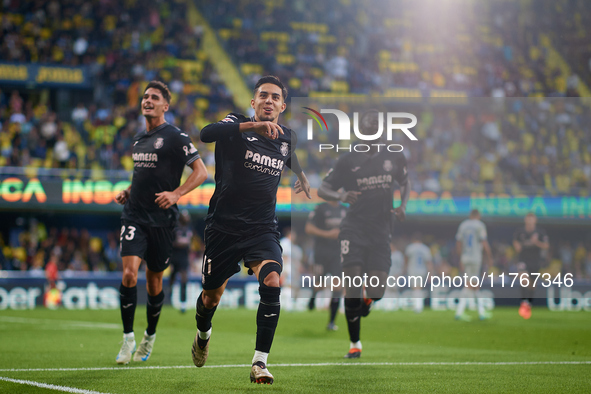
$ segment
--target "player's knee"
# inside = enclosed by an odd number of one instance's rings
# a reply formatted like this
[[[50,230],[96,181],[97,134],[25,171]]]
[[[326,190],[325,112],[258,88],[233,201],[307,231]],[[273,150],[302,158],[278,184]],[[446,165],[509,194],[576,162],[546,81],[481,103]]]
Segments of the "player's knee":
[[[282,269],[281,265],[276,262],[270,262],[263,265],[259,272],[258,280],[260,285],[264,285],[268,287],[280,287],[280,276]]]
[[[263,283],[267,286],[272,287],[280,287],[280,277],[278,273],[276,272],[272,272],[264,279]]]
[[[208,309],[212,309],[216,307],[219,303],[221,298],[221,295],[215,294],[206,294],[204,291],[202,294],[202,300],[204,307]]]
[[[125,287],[132,287],[136,286],[137,282],[137,272],[131,269],[124,269],[123,271],[122,278],[122,282]]]

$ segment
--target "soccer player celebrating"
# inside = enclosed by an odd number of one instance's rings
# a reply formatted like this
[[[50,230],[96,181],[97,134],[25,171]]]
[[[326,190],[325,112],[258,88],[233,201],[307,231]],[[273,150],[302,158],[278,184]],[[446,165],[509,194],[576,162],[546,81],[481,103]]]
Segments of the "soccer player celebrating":
[[[201,132],[201,140],[207,143],[216,142],[215,151],[215,190],[211,199],[204,234],[205,248],[202,270],[203,291],[198,297],[196,305],[197,332],[192,348],[193,363],[199,368],[204,365],[208,356],[212,326],[211,321],[229,278],[240,271],[240,260],[255,275],[259,283],[260,302],[256,318],[257,326],[255,351],[250,374],[251,382],[272,384],[274,379],[266,366],[280,312],[280,276],[282,269],[282,261],[277,220],[275,213],[277,191],[284,166],[291,168],[298,177],[295,187],[296,193],[304,191],[310,199],[309,183],[297,161],[292,141],[296,142],[296,134],[284,126],[278,124],[279,115],[286,109],[287,90],[277,77],[265,76],[257,82],[251,102],[255,115],[250,118],[232,112],[219,122],[208,125]]]
[[[514,249],[519,255],[519,260],[518,267],[520,275],[525,273],[530,274],[539,272],[542,258],[542,251],[549,249],[549,242],[548,237],[545,231],[537,226],[537,218],[535,214],[531,212],[525,216],[525,226],[517,230],[514,235],[513,242]],[[535,289],[533,286],[534,280],[530,280],[530,287],[522,287],[522,301],[519,310],[519,315],[525,319],[531,318],[531,311]]]
[[[339,246],[338,238],[340,230],[339,229],[341,223],[346,214],[346,208],[337,201],[332,201],[327,203],[323,203],[316,206],[315,210],[310,213],[305,228],[306,233],[315,237],[314,252],[314,263],[322,269],[321,275],[327,275],[340,276],[342,271],[340,263]],[[338,288],[333,290],[330,306],[330,316],[327,330],[331,331],[335,331],[339,328],[335,325],[335,321],[340,302],[342,289]],[[309,305],[313,308],[316,294],[314,293]]]
[[[348,212],[340,227],[341,261],[344,275],[350,277],[367,275],[379,277],[380,286],[366,288],[367,298],[363,297],[363,288],[354,286],[350,283],[345,283],[345,310],[350,340],[350,349],[345,358],[359,358],[362,350],[360,339],[360,318],[369,314],[371,304],[384,296],[386,279],[391,265],[390,248],[392,212],[400,222],[405,219],[405,211],[410,192],[410,183],[407,177],[407,165],[405,157],[402,152],[394,153],[383,150],[363,153],[351,152],[340,156],[332,170],[327,175],[318,191],[318,195],[325,200],[339,201],[351,204]],[[370,111],[362,117],[360,127],[375,133],[378,122],[376,111]],[[396,181],[401,187],[401,205],[393,210],[393,196]]]
[[[174,227],[177,221],[178,209],[176,204],[180,197],[202,184],[207,177],[206,168],[189,136],[165,121],[165,113],[169,108],[171,95],[166,85],[158,81],[152,81],[147,85],[141,103],[141,109],[146,121],[146,131],[138,133],[134,138],[133,152],[134,170],[131,186],[116,196],[117,203],[125,204],[122,215],[121,242],[121,252],[123,267],[122,283],[120,287],[120,304],[124,333],[123,345],[116,359],[117,364],[128,364],[136,348],[133,326],[137,297],[136,287],[138,271],[142,260],[147,261],[146,276],[148,298],[147,305],[147,318],[148,326],[134,356],[134,361],[146,361],[150,356],[154,344],[156,327],[164,300],[162,285],[163,271],[167,268],[172,251],[174,236]],[[193,171],[182,185],[180,183],[185,165],[191,167]]]
[[[488,267],[492,267],[492,253],[487,238],[487,231],[486,226],[480,219],[480,214],[477,209],[473,209],[470,213],[469,218],[463,221],[459,227],[456,236],[456,248],[457,252],[460,256],[460,270],[466,274],[468,280],[465,284],[464,294],[459,300],[455,316],[455,320],[471,321],[470,316],[464,313],[468,299],[474,299],[478,290],[478,286],[472,287],[469,282],[469,278],[473,276],[480,277],[482,262],[482,251],[486,251]],[[485,311],[482,298],[476,298],[479,317],[482,320],[492,318],[491,314]]]

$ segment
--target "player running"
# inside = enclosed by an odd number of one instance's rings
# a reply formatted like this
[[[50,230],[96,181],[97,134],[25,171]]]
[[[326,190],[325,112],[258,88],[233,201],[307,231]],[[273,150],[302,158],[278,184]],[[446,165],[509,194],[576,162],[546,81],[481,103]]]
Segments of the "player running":
[[[460,271],[464,273],[468,279],[473,276],[480,277],[482,264],[482,252],[485,251],[487,258],[487,265],[486,270],[492,267],[492,253],[487,238],[487,231],[486,226],[480,219],[480,214],[477,209],[473,209],[470,213],[469,218],[463,221],[459,227],[456,236],[456,248],[457,252],[460,256]],[[491,318],[492,314],[485,311],[483,299],[477,296],[478,286],[472,287],[468,280],[465,284],[464,294],[459,299],[455,315],[456,320],[470,321],[471,317],[464,312],[467,304],[467,300],[476,298],[479,317],[482,320]]]
[[[315,210],[310,213],[305,228],[306,234],[313,235],[315,240],[314,247],[314,261],[317,266],[321,267],[322,272],[318,273],[320,275],[327,275],[340,276],[342,271],[340,261],[340,252],[338,239],[340,230],[339,229],[341,223],[346,214],[346,208],[337,201],[326,202],[316,206]],[[339,328],[335,325],[336,316],[338,312],[342,290],[339,288],[335,288],[332,293],[330,308],[329,322],[326,330],[335,331]],[[313,306],[315,298],[315,292],[309,303]]]
[[[519,255],[519,259],[518,268],[520,275],[526,273],[530,275],[534,273],[539,273],[541,267],[542,255],[543,251],[549,249],[549,240],[545,231],[537,226],[537,218],[535,214],[531,212],[525,216],[525,226],[518,229],[514,234],[513,243],[515,250]],[[519,315],[525,319],[531,318],[531,311],[535,289],[533,285],[535,281],[530,280],[530,287],[522,287],[521,291],[522,295],[522,301],[519,310]]]
[[[240,271],[240,259],[259,282],[260,303],[257,314],[256,344],[250,376],[251,382],[272,384],[274,379],[266,366],[280,312],[280,275],[282,271],[282,261],[277,220],[275,213],[277,191],[284,166],[291,168],[298,177],[295,187],[296,193],[304,191],[310,199],[309,183],[298,163],[295,151],[296,134],[286,127],[277,123],[279,116],[286,108],[287,89],[277,77],[265,76],[257,82],[251,102],[255,115],[249,118],[243,115],[231,113],[219,122],[208,125],[201,132],[201,140],[207,143],[216,142],[215,151],[216,168],[215,173],[216,188],[210,202],[204,235],[205,247],[202,270],[202,280],[203,290],[197,299],[196,308],[197,333],[192,348],[193,363],[201,368],[207,360],[211,333],[211,321],[229,278]]]
[[[349,210],[341,225],[339,237],[341,249],[341,260],[344,275],[350,277],[367,275],[379,277],[380,284],[385,284],[391,264],[390,249],[392,214],[400,221],[405,220],[405,211],[410,192],[410,183],[408,179],[406,158],[402,152],[393,153],[381,148],[379,152],[374,144],[371,151],[362,153],[352,152],[340,156],[332,170],[327,175],[318,191],[318,195],[325,200],[339,201],[350,204]],[[361,357],[362,345],[360,339],[360,319],[369,314],[372,303],[382,298],[386,287],[367,287],[365,299],[362,287],[356,287],[351,283],[345,283],[345,310],[350,340],[350,349],[345,358],[357,358]],[[364,128],[366,133],[375,132],[378,126],[377,111],[368,111],[362,118],[360,126]],[[393,210],[393,194],[396,181],[401,189],[401,205]]]
[[[407,246],[405,251],[406,263],[406,271],[409,278],[409,286],[412,282],[413,292],[414,306],[413,310],[417,313],[421,313],[424,308],[424,297],[422,289],[422,286],[426,286],[425,282],[427,278],[428,272],[432,272],[432,255],[430,249],[421,240],[421,234],[416,232],[413,236],[413,242]]]
[[[175,229],[175,238],[173,244],[173,251],[171,259],[172,270],[169,281],[171,298],[172,300],[172,289],[177,275],[180,275],[180,296],[181,312],[185,314],[187,306],[186,297],[188,278],[189,256],[189,251],[193,233],[190,226],[191,222],[191,216],[187,210],[182,210],[177,226]]]
[[[128,364],[136,347],[133,328],[134,318],[137,301],[137,275],[142,260],[147,261],[146,282],[148,296],[147,307],[147,318],[148,326],[134,356],[134,361],[146,361],[150,357],[155,339],[155,332],[164,299],[162,284],[163,272],[168,266],[172,251],[174,236],[173,230],[178,218],[178,208],[176,204],[180,197],[188,193],[203,183],[207,177],[206,168],[189,136],[177,128],[167,123],[164,116],[169,108],[171,94],[166,85],[158,81],[152,81],[147,85],[141,103],[141,109],[146,121],[146,130],[137,134],[134,138],[133,151],[134,170],[131,186],[116,196],[116,203],[125,204],[122,215],[122,225],[120,238],[123,269],[122,283],[120,287],[120,304],[124,333],[123,343],[116,359],[117,364]],[[191,167],[193,171],[183,184],[179,186],[185,165]]]

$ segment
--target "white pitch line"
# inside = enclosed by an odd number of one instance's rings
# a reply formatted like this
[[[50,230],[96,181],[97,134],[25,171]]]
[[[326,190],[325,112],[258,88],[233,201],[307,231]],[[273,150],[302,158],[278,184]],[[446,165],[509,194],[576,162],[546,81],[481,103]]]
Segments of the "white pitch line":
[[[21,324],[33,324],[44,325],[48,324],[57,325],[61,327],[83,328],[96,329],[120,329],[121,325],[119,324],[82,321],[59,320],[53,319],[46,319],[24,318],[5,316],[0,317],[0,322],[12,323]],[[44,327],[45,330],[49,327]]]
[[[4,377],[0,377],[0,381],[4,381],[38,387],[53,390],[71,393],[84,394],[108,394],[95,391],[74,388],[72,387],[62,386],[31,381],[25,380],[16,379],[12,379]]]
[[[551,361],[511,362],[506,362],[386,362],[364,363],[349,362],[329,363],[300,363],[278,364],[269,364],[270,367],[305,367],[328,366],[498,366],[521,365],[591,365],[591,361]],[[0,369],[0,372],[39,372],[94,371],[104,371],[109,370],[118,371],[168,369],[191,369],[196,367],[192,365],[182,365],[178,366],[153,366],[131,367],[102,367],[80,368],[46,368],[24,369]],[[251,367],[251,364],[230,364],[228,365],[215,365],[205,366],[202,368],[236,368]]]

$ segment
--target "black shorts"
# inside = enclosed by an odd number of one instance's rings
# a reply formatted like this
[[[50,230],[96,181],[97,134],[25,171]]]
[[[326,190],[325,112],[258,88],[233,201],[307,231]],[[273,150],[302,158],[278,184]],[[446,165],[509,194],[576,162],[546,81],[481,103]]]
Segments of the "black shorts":
[[[340,239],[341,247],[341,262],[343,268],[350,266],[359,266],[363,267],[363,272],[367,273],[371,271],[376,271],[389,272],[391,264],[391,251],[388,242],[365,245],[344,239]]]
[[[316,265],[323,267],[323,275],[332,274],[330,275],[337,276],[341,275],[342,269],[340,259],[340,254],[316,253],[314,255],[314,261]]]
[[[206,228],[204,234],[205,249],[203,258],[202,273],[202,286],[204,290],[209,290],[216,289],[222,286],[227,279],[240,271],[240,261],[243,260],[246,267],[252,262],[267,260],[273,260],[278,262],[283,268],[282,253],[282,249],[279,242],[279,233],[273,232],[243,236],[229,234],[210,228]]]
[[[136,223],[126,220],[122,220],[122,226],[120,239],[121,243],[121,256],[137,256],[145,260],[150,271],[157,272],[162,272],[168,267],[170,258],[172,253],[172,247],[175,235],[173,227],[153,227]]]

